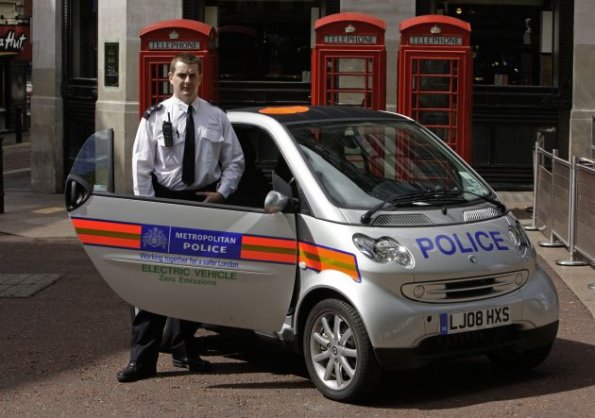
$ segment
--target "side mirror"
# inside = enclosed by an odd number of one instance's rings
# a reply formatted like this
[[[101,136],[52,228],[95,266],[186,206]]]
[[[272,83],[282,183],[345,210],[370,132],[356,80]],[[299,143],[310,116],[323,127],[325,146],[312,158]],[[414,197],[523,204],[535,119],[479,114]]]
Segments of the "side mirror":
[[[289,197],[277,191],[271,190],[265,198],[264,207],[265,213],[273,214],[285,211],[293,213],[297,212],[299,208],[299,200],[296,198]]]
[[[289,202],[289,198],[281,193],[277,191],[271,190],[273,191],[269,191],[265,198],[264,205],[264,209],[265,213],[269,213],[272,214],[282,212],[287,206]]]

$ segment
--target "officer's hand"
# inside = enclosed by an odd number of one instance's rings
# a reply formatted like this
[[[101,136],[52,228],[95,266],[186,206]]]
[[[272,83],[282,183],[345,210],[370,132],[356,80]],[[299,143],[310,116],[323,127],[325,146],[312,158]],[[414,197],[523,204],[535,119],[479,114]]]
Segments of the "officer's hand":
[[[225,200],[224,196],[221,193],[217,192],[198,192],[195,194],[205,196],[205,198],[203,202],[210,203],[223,203]]]

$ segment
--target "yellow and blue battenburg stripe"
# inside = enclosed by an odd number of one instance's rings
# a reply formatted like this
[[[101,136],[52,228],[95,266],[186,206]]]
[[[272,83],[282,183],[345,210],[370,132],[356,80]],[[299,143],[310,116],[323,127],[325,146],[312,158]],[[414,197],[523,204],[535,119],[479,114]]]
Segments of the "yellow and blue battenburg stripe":
[[[330,248],[317,245],[310,243],[300,241],[299,246],[299,262],[304,262],[308,268],[318,271],[330,269],[339,271],[344,273],[351,277],[354,281],[360,282],[361,278],[357,264],[356,258],[354,254],[349,253]]]
[[[234,260],[244,260],[288,264],[296,264],[298,260],[305,263],[307,268],[317,271],[329,269],[340,271],[346,274],[356,281],[361,281],[356,259],[353,254],[305,242],[297,242],[292,239],[252,235],[219,231],[119,222],[82,218],[71,218],[74,228],[82,244],[118,248],[202,257],[222,258]]]

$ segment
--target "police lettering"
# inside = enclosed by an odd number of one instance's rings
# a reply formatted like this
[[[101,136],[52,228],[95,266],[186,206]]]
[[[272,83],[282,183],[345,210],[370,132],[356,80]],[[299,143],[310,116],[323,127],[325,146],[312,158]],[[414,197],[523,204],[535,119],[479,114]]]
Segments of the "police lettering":
[[[466,253],[476,253],[480,251],[484,251],[488,252],[509,250],[509,248],[505,243],[500,231],[478,231],[474,233],[467,232],[463,234],[439,234],[432,238],[427,237],[417,238],[416,242],[425,259],[430,258],[430,252],[436,250],[445,255],[451,256],[457,253],[465,254]]]
[[[198,252],[203,252],[219,254],[223,254],[227,253],[227,248],[226,246],[207,244],[199,243],[183,242],[183,249],[186,250],[190,249],[191,251]]]

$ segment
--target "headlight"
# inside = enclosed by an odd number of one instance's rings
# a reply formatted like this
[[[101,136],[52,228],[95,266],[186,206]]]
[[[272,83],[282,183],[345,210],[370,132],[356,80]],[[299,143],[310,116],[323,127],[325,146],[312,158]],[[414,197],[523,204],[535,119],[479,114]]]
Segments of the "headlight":
[[[522,227],[518,221],[513,225],[509,226],[509,235],[513,245],[517,251],[518,251],[524,256],[527,250],[531,246],[530,241]]]
[[[353,241],[356,247],[365,255],[369,258],[377,262],[382,263],[395,262],[404,267],[409,269],[414,267],[415,263],[414,258],[407,248],[394,239],[389,237],[383,237],[375,239],[362,234],[353,234]]]

